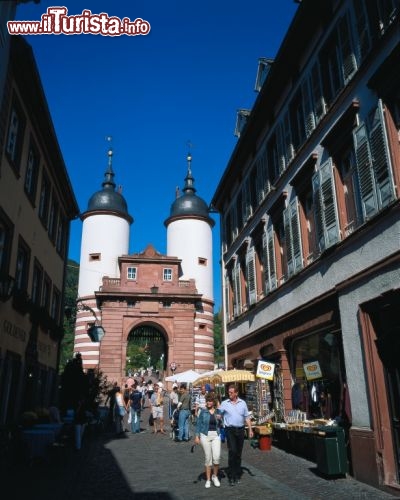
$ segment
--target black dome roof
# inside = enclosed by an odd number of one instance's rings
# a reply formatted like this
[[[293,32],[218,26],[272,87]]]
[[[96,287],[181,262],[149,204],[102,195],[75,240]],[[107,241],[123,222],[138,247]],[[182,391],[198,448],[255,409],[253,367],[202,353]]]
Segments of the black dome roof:
[[[105,179],[102,184],[103,189],[93,194],[89,200],[87,210],[83,215],[87,215],[88,212],[99,211],[104,211],[115,212],[119,214],[130,222],[134,221],[128,212],[127,202],[120,192],[114,190],[116,186],[113,179],[115,174],[114,173],[110,162],[107,170],[105,173]],[[112,154],[109,151],[110,158]]]
[[[214,225],[214,221],[210,218],[208,205],[203,199],[195,194],[196,190],[194,187],[194,179],[192,175],[190,165],[191,158],[189,155],[188,158],[189,166],[187,175],[185,179],[185,185],[183,189],[183,194],[177,197],[175,201],[172,203],[170,211],[170,217],[164,222],[167,224],[173,219],[186,216],[190,216],[206,218],[210,224]]]
[[[104,189],[97,192],[93,194],[88,203],[87,211],[100,210],[106,210],[122,212],[128,214],[127,204],[125,199],[119,192],[115,192],[113,188],[109,186],[105,186]]]

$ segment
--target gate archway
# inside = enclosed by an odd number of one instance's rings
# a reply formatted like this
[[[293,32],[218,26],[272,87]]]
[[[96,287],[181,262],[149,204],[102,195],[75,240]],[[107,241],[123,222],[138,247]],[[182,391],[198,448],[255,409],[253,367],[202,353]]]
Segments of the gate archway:
[[[160,329],[153,325],[145,324],[135,328],[129,333],[127,341],[126,368],[126,374],[129,375],[144,369],[146,370],[150,368],[154,371],[164,371],[167,365],[167,347],[166,336]]]

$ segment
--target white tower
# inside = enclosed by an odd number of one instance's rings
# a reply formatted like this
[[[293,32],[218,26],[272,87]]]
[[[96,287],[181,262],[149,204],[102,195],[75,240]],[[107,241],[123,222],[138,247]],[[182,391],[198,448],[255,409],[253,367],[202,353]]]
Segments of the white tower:
[[[83,223],[82,232],[78,294],[80,298],[93,294],[102,285],[102,276],[119,277],[118,256],[127,254],[129,249],[130,225],[133,221],[127,210],[127,204],[120,192],[115,191],[114,174],[112,167],[112,149],[107,152],[109,160],[104,182],[102,183],[103,189],[93,194],[88,203],[88,209],[80,216]]]
[[[188,169],[182,196],[178,195],[171,207],[169,218],[164,222],[167,229],[167,255],[180,257],[182,274],[179,278],[183,280],[195,279],[197,291],[202,297],[196,311],[194,336],[195,342],[194,364],[197,370],[209,370],[214,359],[213,318],[213,310],[214,304],[213,291],[212,230],[215,221],[209,216],[209,210],[206,202],[195,194],[194,181],[191,170],[192,157],[189,153],[187,157]]]
[[[81,352],[84,368],[96,367],[99,361],[99,344],[91,342],[87,334],[88,325],[100,319],[100,313],[96,306],[95,293],[102,286],[102,277],[119,278],[118,256],[128,254],[129,248],[130,226],[134,219],[129,215],[126,201],[120,192],[115,191],[114,174],[112,167],[112,148],[108,152],[108,164],[101,190],[92,195],[88,203],[87,210],[80,216],[83,222],[82,233],[78,290],[78,311],[76,321],[74,351]]]

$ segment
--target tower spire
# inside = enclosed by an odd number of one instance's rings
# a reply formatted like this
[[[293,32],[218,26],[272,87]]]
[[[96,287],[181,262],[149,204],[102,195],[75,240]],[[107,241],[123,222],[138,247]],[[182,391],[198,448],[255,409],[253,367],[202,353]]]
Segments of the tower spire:
[[[192,175],[192,170],[191,166],[192,160],[191,147],[192,149],[193,145],[189,140],[187,143],[189,150],[186,158],[187,162],[187,175],[185,178],[185,184],[183,190],[186,194],[190,192],[195,194],[196,190],[194,187],[194,179]]]
[[[111,143],[112,143],[112,136],[107,136],[105,140],[109,143],[109,147],[107,152],[108,160],[108,164],[107,169],[105,173],[105,178],[102,184],[103,188],[108,188],[115,189],[116,185],[114,181],[114,177],[115,175],[112,166],[113,151]]]

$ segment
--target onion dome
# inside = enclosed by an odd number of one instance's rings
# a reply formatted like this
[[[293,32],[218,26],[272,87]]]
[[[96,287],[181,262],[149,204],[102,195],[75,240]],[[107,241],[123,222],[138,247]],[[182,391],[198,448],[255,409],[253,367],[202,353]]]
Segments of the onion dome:
[[[108,152],[108,167],[105,173],[105,178],[102,184],[102,190],[98,191],[92,195],[88,202],[87,210],[84,215],[87,216],[89,212],[99,211],[116,213],[126,219],[131,223],[133,220],[128,211],[127,203],[121,192],[115,190],[116,185],[114,181],[114,177],[115,175],[112,168],[112,159],[113,153],[111,148]]]
[[[183,190],[183,194],[179,195],[178,191],[176,199],[172,204],[170,211],[170,217],[165,221],[165,225],[167,225],[173,220],[181,218],[193,217],[206,219],[210,224],[214,225],[214,221],[209,217],[209,208],[206,202],[201,198],[195,194],[196,190],[194,186],[194,179],[191,170],[191,162],[192,158],[189,153],[187,157],[188,167],[187,175],[185,178],[185,184]]]

